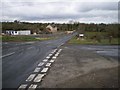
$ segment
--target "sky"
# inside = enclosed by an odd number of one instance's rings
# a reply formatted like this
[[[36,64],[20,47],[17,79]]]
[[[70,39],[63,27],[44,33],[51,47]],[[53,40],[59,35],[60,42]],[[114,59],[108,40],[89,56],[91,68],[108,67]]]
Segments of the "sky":
[[[49,23],[53,22],[58,23],[67,23],[70,21],[85,23],[113,23],[118,22],[118,4],[119,0],[1,0],[0,10],[1,16],[0,14],[1,21],[10,21],[19,20],[23,22],[34,22]]]

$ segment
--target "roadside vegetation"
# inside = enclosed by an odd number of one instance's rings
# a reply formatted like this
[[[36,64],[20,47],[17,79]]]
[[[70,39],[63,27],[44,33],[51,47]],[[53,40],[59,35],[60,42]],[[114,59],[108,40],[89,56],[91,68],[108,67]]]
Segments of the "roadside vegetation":
[[[2,41],[2,35],[0,35],[0,41]]]
[[[54,23],[57,27],[58,32],[62,32],[71,31],[75,30],[79,34],[84,34],[84,40],[80,39],[82,38],[75,37],[70,40],[69,43],[73,43],[86,44],[119,44],[120,36],[120,24],[116,23],[107,24],[101,23],[97,24],[93,23],[85,23],[75,22],[71,24],[69,23],[64,23],[62,24],[58,23]],[[2,22],[2,33],[5,33],[6,30],[16,30],[14,31],[21,30],[31,30],[31,34],[36,33],[37,35],[41,35],[47,33],[45,32],[46,30],[46,26],[52,23],[37,23],[21,22],[16,20],[13,22]],[[51,38],[51,37],[46,38],[42,37],[43,38],[38,38],[27,36],[3,36],[2,40],[5,41],[28,41],[47,40]],[[52,33],[51,36],[53,35]]]
[[[92,45],[90,44],[95,45],[116,45],[120,44],[119,42],[120,38],[116,37],[111,37],[105,36],[108,34],[104,32],[86,32],[84,37],[82,38],[81,38],[77,36],[73,37],[69,42],[71,44],[85,44]]]
[[[31,36],[9,36],[11,35],[7,36],[9,35],[5,35],[3,36],[2,37],[2,41],[5,42],[14,41],[12,42],[17,42],[30,41],[41,41],[53,39],[49,37],[50,38],[38,38]]]

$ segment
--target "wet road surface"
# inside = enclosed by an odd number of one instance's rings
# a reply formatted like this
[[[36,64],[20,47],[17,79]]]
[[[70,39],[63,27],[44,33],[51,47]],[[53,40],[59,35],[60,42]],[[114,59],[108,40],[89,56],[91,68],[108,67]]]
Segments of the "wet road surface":
[[[120,46],[118,45],[76,45],[71,47],[75,47],[76,49],[80,49],[78,48],[85,50],[89,50],[93,51],[98,54],[107,58],[114,58],[115,60],[119,60],[120,56],[119,55],[119,51],[118,53]]]
[[[46,41],[40,42],[28,42],[20,43],[10,42],[12,43],[4,42],[3,45],[2,56],[0,58],[2,58],[2,88],[18,88],[18,86],[22,83],[24,83],[26,79],[35,68],[39,62],[43,60],[49,53],[50,52],[54,49],[60,47],[62,45],[72,37],[77,34],[71,34],[73,35],[69,35],[62,37],[58,38],[58,39]]]

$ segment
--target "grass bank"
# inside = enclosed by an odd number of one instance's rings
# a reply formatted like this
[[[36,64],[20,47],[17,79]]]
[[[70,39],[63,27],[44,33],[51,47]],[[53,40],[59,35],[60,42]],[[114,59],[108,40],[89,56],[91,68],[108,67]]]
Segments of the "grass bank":
[[[68,43],[73,44],[85,44],[92,45],[90,44],[94,45],[96,44],[99,45],[116,45],[120,44],[120,42],[119,44],[120,38],[112,38],[110,42],[110,40],[108,36],[107,37],[107,33],[103,32],[86,32],[85,35],[86,36],[82,39],[77,37],[73,37]],[[92,38],[95,36],[96,36],[96,38]]]
[[[13,42],[17,42],[30,41],[40,41],[49,40],[53,38],[44,38],[46,37],[42,38],[37,38],[39,37],[35,38],[37,37],[27,36],[2,36],[2,41],[4,42],[8,42],[12,41]]]
[[[108,39],[102,39],[101,42],[95,41],[97,40],[86,39],[80,40],[82,39],[76,39],[75,37],[71,39],[68,43],[73,44],[90,44],[88,45],[92,44],[95,45],[93,44],[106,45],[116,45],[120,44],[118,41],[118,38],[114,38],[111,40],[111,44]]]

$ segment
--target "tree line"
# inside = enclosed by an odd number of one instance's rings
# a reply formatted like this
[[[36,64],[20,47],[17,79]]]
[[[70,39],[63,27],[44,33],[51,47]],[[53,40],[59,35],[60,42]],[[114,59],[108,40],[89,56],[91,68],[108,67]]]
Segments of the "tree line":
[[[79,33],[90,32],[103,32],[108,33],[106,34],[114,37],[120,37],[120,25],[116,23],[112,24],[106,24],[102,23],[98,24],[91,23],[89,24],[76,22],[71,24],[65,23],[62,24],[58,23],[54,23],[57,27],[59,32],[60,31],[68,31],[75,30],[79,32]],[[17,30],[15,31],[20,30],[31,30],[32,33],[36,32],[37,34],[42,33],[44,33],[47,26],[48,25],[53,23],[34,23],[24,22],[20,22],[16,20],[17,21],[11,22],[2,22],[2,32],[4,32],[6,30]]]

